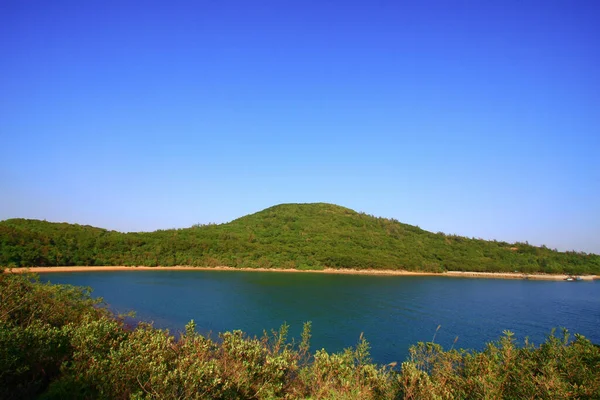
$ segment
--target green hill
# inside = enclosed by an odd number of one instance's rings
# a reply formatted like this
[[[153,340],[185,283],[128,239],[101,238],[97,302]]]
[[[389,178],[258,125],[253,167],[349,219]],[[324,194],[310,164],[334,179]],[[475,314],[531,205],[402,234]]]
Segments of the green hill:
[[[184,229],[162,230],[144,233],[123,233],[79,225],[20,219],[13,219],[0,222],[0,265],[10,266],[97,265],[129,265],[166,266],[177,265],[320,269],[325,267],[367,269],[398,269],[428,271],[460,270],[465,271],[506,271],[587,274],[600,274],[600,255],[572,252],[559,252],[522,243],[510,243],[466,238],[454,235],[436,234],[390,219],[378,218],[335,205],[322,203],[307,204],[285,204],[272,207],[225,224],[196,226]]]

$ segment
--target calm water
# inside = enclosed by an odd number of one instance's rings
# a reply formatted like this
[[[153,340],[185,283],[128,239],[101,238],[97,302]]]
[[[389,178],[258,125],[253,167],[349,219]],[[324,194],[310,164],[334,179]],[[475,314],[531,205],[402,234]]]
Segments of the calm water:
[[[600,282],[556,282],[513,280],[470,279],[437,277],[369,276],[213,271],[148,271],[118,272],[55,273],[42,275],[42,280],[93,287],[93,295],[103,297],[113,310],[120,312],[135,310],[140,319],[154,322],[156,327],[169,328],[173,332],[182,331],[189,319],[194,319],[201,333],[240,329],[253,335],[261,335],[264,329],[276,329],[284,322],[289,323],[291,336],[298,338],[304,321],[313,321],[312,349],[325,348],[333,352],[355,345],[362,331],[371,344],[373,360],[382,363],[405,360],[410,344],[432,340],[437,326],[442,325],[434,340],[448,349],[458,335],[457,347],[481,349],[487,341],[498,339],[505,329],[512,330],[520,341],[526,336],[536,343],[540,343],[553,327],[564,327],[584,335],[596,343],[600,343]]]

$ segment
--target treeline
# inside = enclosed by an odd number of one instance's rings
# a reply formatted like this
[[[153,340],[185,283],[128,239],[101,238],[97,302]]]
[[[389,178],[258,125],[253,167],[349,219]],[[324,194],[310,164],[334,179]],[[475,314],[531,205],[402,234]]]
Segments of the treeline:
[[[535,273],[600,274],[600,255],[573,252],[560,252],[523,243],[511,243],[473,239],[440,233],[433,233],[393,220],[371,216],[334,205],[319,204],[289,204],[276,206],[225,224],[197,226],[185,229],[161,230],[149,233],[121,233],[87,226],[31,220],[15,219],[0,222],[0,265],[12,267],[31,266],[81,265],[170,266],[174,265],[320,269],[327,267],[365,269],[397,269],[441,272],[449,270]]]
[[[242,331],[224,332],[215,339],[197,334],[192,320],[181,334],[175,335],[143,323],[136,327],[128,327],[91,298],[88,290],[66,285],[41,284],[31,275],[0,273],[0,399],[254,399],[465,399],[600,399],[600,349],[578,334],[571,341],[566,333],[560,338],[551,335],[540,347],[527,343],[518,347],[510,331],[497,342],[489,343],[482,352],[455,350],[445,351],[436,343],[420,343],[410,349],[410,358],[401,364],[377,365],[370,360],[368,343],[361,336],[356,347],[332,354],[324,350],[310,351],[310,323],[306,324],[299,342],[287,340],[287,326],[258,338],[246,336]]]

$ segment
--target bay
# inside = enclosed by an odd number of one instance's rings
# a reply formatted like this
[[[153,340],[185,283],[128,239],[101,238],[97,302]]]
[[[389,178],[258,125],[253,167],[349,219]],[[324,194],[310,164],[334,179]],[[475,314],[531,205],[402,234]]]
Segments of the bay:
[[[75,272],[40,274],[42,281],[92,287],[94,297],[102,297],[113,311],[120,313],[135,311],[137,319],[153,322],[156,327],[170,329],[172,333],[182,332],[185,324],[194,319],[200,333],[216,337],[218,332],[240,329],[251,335],[262,335],[263,330],[277,329],[284,323],[290,324],[290,335],[298,340],[304,322],[312,321],[311,351],[322,348],[332,352],[356,345],[362,332],[370,344],[372,359],[378,363],[403,362],[408,355],[408,347],[420,341],[434,340],[445,348],[456,347],[482,350],[486,342],[499,339],[505,329],[512,331],[520,342],[526,337],[537,344],[541,343],[553,328],[566,328],[573,333],[581,333],[595,343],[600,343],[600,284],[596,282],[574,282],[455,278],[424,276],[381,276],[267,272],[219,271],[108,271],[104,272]]]

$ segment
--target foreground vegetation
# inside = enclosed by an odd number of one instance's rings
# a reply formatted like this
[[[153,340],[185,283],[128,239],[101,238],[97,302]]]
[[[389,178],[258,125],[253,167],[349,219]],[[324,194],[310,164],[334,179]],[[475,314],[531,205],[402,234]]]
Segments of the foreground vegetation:
[[[122,320],[113,316],[84,288],[39,283],[34,275],[0,273],[0,399],[42,398],[47,399],[284,399],[496,399],[503,398],[526,399],[600,399],[600,349],[578,334],[572,341],[566,333],[561,339],[551,336],[539,347],[526,343],[519,347],[509,331],[496,343],[491,343],[481,352],[458,350],[445,351],[436,343],[420,343],[410,349],[409,359],[400,365],[377,365],[370,361],[368,343],[361,337],[356,347],[334,354],[322,350],[310,351],[310,324],[306,324],[300,343],[288,342],[286,326],[261,338],[251,338],[238,331],[221,333],[216,340],[197,334],[192,320],[181,335],[175,336],[144,323],[129,329]]]
[[[499,272],[591,274],[600,274],[600,255],[572,252],[560,252],[523,243],[511,243],[468,238],[440,233],[435,234],[394,220],[374,217],[335,205],[320,204],[289,204],[276,206],[225,224],[198,226],[186,229],[161,230],[149,233],[123,233],[86,226],[33,220],[15,219],[0,222],[0,266],[12,267],[89,265],[159,266],[178,265],[318,269],[327,267],[365,269],[396,269],[441,272],[449,270]]]

